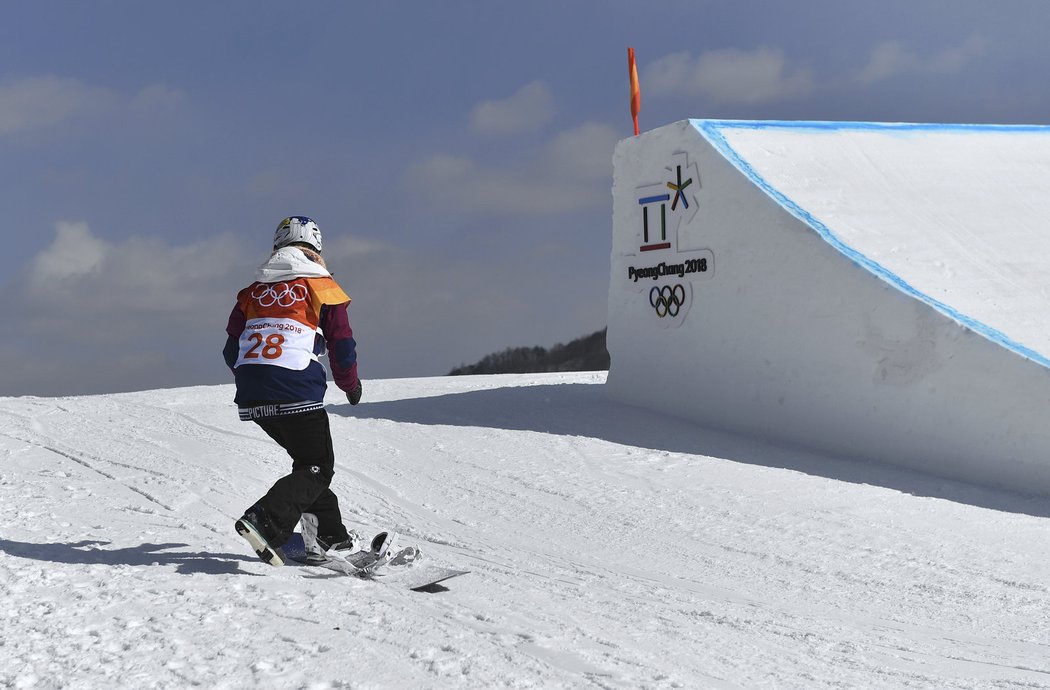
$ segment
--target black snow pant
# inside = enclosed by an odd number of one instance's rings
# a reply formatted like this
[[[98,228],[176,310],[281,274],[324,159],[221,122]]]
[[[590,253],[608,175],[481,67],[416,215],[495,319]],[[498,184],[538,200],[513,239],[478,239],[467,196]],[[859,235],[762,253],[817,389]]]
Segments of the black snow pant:
[[[304,511],[315,514],[318,520],[318,538],[329,545],[348,539],[347,529],[343,525],[337,498],[329,488],[334,472],[334,452],[327,412],[323,409],[280,417],[262,418],[254,420],[267,434],[287,451],[293,460],[291,473],[279,479],[264,496],[255,503],[268,515],[274,533],[266,535],[276,547],[287,542]]]

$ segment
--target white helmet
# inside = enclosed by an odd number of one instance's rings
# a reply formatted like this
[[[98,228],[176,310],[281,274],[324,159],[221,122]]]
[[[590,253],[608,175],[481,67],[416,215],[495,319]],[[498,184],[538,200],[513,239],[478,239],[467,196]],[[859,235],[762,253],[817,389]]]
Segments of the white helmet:
[[[315,249],[320,254],[322,250],[322,237],[316,222],[306,216],[293,216],[284,219],[279,223],[275,232],[273,246],[274,250],[296,243],[304,243]]]

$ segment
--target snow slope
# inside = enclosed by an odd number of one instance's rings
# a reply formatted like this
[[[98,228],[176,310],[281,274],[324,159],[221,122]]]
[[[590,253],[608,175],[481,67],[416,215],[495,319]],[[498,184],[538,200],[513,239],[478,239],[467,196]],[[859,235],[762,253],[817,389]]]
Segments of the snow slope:
[[[1050,307],[1047,220],[1050,215],[1050,197],[1040,192],[1050,180],[1050,128],[1043,126],[1012,126],[858,123],[797,123],[697,122],[699,128],[721,144],[765,186],[850,257],[967,326],[1044,365],[1050,365],[1050,339],[1044,316]]]
[[[289,463],[255,426],[237,421],[230,385],[90,397],[0,399],[0,686],[15,688],[599,687],[604,688],[1050,687],[1047,568],[1050,505],[1047,501],[928,477],[900,469],[821,456],[718,433],[606,399],[602,373],[367,381],[366,401],[354,408],[330,399],[338,462],[334,488],[342,498],[348,523],[363,532],[395,526],[435,560],[473,570],[436,595],[405,591],[303,568],[275,569],[258,562],[232,530],[232,521]]]

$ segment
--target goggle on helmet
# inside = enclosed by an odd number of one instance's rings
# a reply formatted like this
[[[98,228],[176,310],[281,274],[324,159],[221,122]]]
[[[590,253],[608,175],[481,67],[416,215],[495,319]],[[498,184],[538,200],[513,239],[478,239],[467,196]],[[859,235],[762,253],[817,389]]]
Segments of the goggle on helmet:
[[[305,216],[293,216],[284,219],[279,223],[275,232],[273,246],[274,250],[296,243],[304,243],[310,246],[320,254],[322,250],[322,238],[321,233],[315,221]]]

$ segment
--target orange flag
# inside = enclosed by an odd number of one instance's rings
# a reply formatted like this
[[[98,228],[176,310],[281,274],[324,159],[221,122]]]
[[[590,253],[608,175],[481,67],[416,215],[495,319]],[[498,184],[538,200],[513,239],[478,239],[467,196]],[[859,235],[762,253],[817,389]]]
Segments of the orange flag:
[[[628,58],[630,77],[630,107],[633,120],[635,137],[639,135],[638,115],[640,110],[640,90],[635,59],[635,49],[628,47]]]

